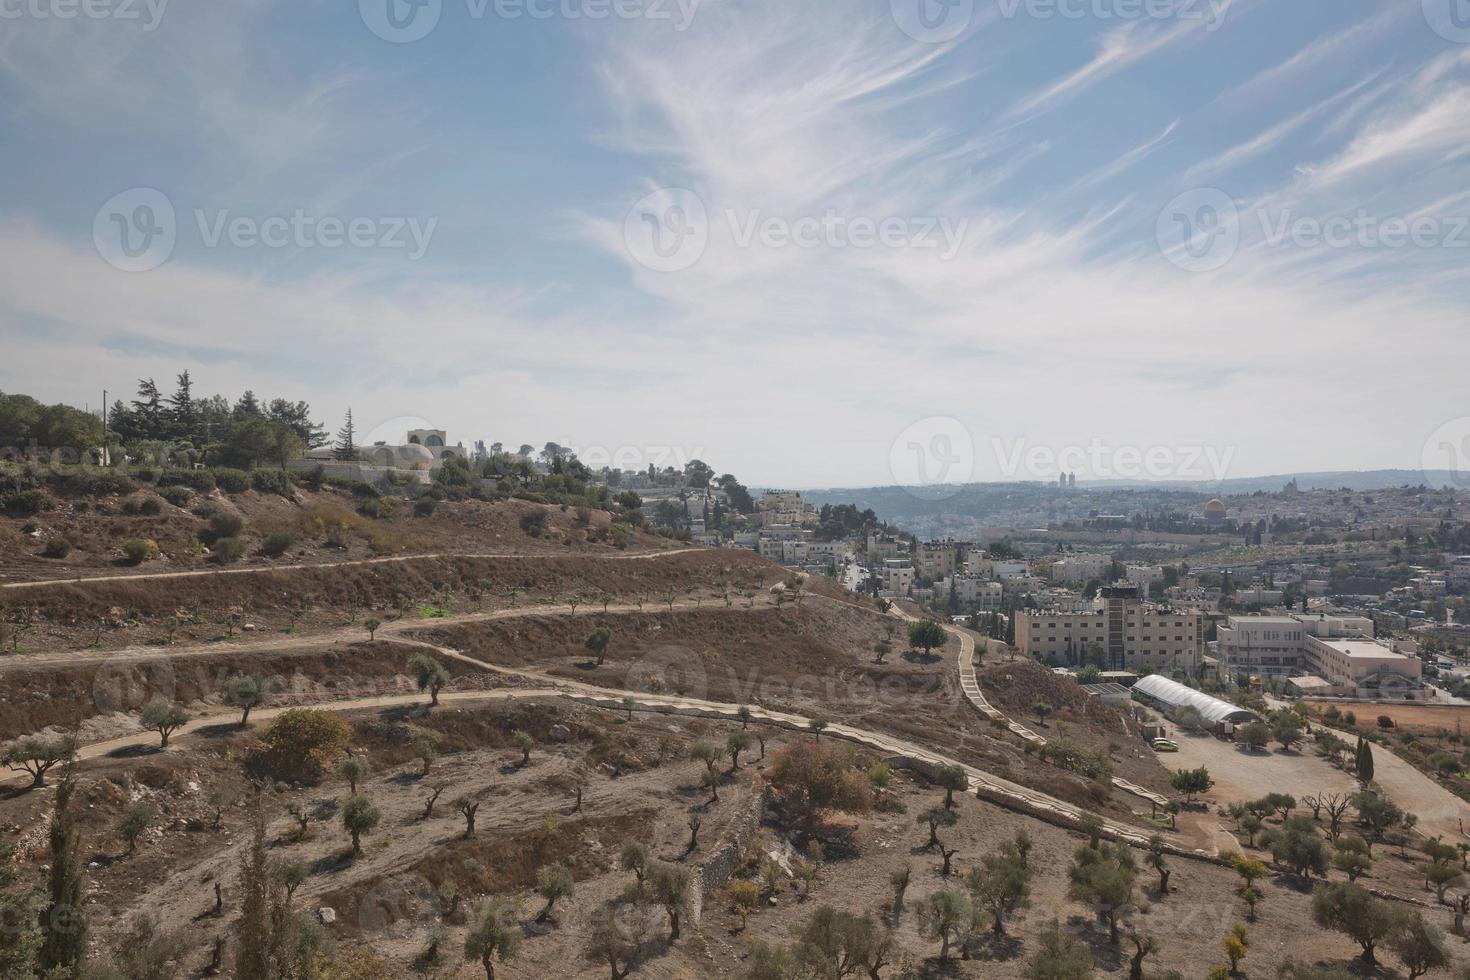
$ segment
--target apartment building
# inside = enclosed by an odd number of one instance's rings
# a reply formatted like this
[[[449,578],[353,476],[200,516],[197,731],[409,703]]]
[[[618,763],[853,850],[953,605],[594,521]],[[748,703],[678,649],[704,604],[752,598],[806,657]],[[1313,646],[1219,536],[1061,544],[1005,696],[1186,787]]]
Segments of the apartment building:
[[[1108,554],[1070,554],[1063,558],[1053,561],[1051,567],[1053,580],[1061,582],[1080,583],[1103,579],[1111,569],[1112,559]]]
[[[1105,669],[1197,672],[1202,661],[1204,619],[1198,612],[1155,606],[1140,602],[1137,589],[1128,585],[1102,589],[1103,608],[1098,611],[1020,610],[1016,615],[1016,643],[1023,652],[1045,661],[1071,665],[1083,663],[1089,651],[1101,650]]]

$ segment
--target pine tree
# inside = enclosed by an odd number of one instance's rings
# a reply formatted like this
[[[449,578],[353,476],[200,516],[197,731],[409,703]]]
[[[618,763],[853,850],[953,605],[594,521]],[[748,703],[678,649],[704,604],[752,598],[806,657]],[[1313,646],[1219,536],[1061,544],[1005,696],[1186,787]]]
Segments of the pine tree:
[[[159,439],[164,437],[164,414],[161,394],[155,382],[151,378],[138,380],[138,397],[132,403],[133,412],[141,437],[148,439]]]
[[[198,421],[192,394],[192,382],[188,370],[186,370],[177,377],[177,386],[174,395],[169,398],[167,415],[174,437],[198,443]]]
[[[256,395],[250,390],[246,390],[234,406],[232,414],[236,420],[260,417],[264,414]]]
[[[76,786],[73,768],[69,764],[58,785],[55,806],[49,829],[51,864],[48,885],[48,903],[41,916],[42,940],[39,961],[42,972],[53,970],[67,977],[79,973],[85,961],[87,929],[84,885],[81,872],[81,842],[75,815],[70,804]]]
[[[334,459],[347,461],[355,460],[357,455],[355,440],[355,433],[352,410],[350,406],[345,417],[345,422],[337,437],[337,441],[333,451]]]

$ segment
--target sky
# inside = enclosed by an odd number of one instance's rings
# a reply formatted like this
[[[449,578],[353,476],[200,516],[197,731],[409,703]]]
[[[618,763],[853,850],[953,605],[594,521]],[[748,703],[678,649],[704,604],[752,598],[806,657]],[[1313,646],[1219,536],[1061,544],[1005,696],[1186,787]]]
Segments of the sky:
[[[597,465],[678,465],[697,456],[753,485],[805,487],[1052,477],[1186,479],[1381,467],[1470,469],[1470,413],[1464,373],[1470,334],[1470,0],[90,0],[0,0],[0,389],[83,406],[189,369],[199,392],[305,398],[332,431],[350,406],[360,429],[391,443],[416,424],[448,429],[451,442],[562,443]]]

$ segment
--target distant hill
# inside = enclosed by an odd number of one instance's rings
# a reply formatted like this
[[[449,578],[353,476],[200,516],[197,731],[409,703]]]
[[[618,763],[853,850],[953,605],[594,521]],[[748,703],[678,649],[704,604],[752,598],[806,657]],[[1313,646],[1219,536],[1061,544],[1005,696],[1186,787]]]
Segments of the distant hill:
[[[1435,488],[1466,485],[1466,475],[1447,470],[1384,469],[1361,471],[1335,471],[1286,474],[1212,481],[1177,482],[1095,481],[1079,484],[1079,488],[1108,489],[1147,487],[1170,489],[1195,489],[1227,494],[1238,494],[1279,491],[1290,480],[1295,479],[1301,491],[1321,489],[1367,491],[1423,485]]]

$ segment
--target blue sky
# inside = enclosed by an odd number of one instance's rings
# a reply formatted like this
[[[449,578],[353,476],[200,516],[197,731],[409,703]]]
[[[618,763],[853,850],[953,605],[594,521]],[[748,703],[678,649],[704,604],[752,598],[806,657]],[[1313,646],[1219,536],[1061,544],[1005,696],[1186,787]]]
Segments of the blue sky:
[[[347,406],[387,437],[413,417],[449,429],[453,440],[556,441],[633,462],[702,456],[754,483],[811,486],[893,481],[912,435],[970,440],[950,479],[1047,476],[1003,465],[1015,445],[1216,451],[1233,477],[1290,470],[1420,466],[1429,445],[1470,435],[1462,369],[1470,342],[1470,0],[874,0],[822,3],[643,0],[576,0],[295,0],[94,0],[88,17],[68,0],[0,0],[0,141],[8,176],[0,196],[0,388],[78,404],[189,368],[203,389],[309,398],[333,429]],[[145,226],[170,230],[132,257],[107,239]],[[257,236],[299,214],[306,230],[264,243]],[[355,243],[337,243],[332,223],[359,223]]]

